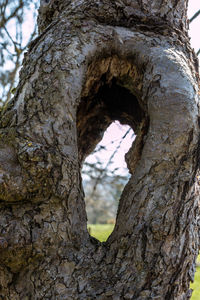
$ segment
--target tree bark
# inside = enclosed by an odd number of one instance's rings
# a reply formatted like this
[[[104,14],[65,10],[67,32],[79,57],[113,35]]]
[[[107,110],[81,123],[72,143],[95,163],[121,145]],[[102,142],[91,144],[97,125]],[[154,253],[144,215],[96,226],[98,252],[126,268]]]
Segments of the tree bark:
[[[199,145],[198,72],[196,57],[190,47],[187,33],[186,0],[158,1],[106,1],[77,0],[73,1],[52,1],[42,1],[38,20],[40,35],[31,44],[25,56],[16,95],[2,110],[0,125],[0,163],[1,168],[0,187],[0,299],[103,299],[189,299],[191,295],[189,285],[194,276],[196,259],[199,247]],[[131,177],[121,196],[115,228],[107,242],[101,243],[89,235],[86,225],[87,220],[80,172],[83,160],[94,148],[111,122],[117,120],[132,127],[137,136],[126,158]]]

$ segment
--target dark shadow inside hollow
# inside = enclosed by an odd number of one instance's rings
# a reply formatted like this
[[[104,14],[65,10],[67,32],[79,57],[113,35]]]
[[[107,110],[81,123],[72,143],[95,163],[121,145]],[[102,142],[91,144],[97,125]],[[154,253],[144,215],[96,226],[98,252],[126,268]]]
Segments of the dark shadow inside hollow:
[[[91,153],[102,138],[105,131],[113,121],[117,120],[124,125],[128,125],[132,128],[136,135],[139,127],[142,121],[145,117],[145,114],[141,107],[137,98],[129,90],[118,83],[116,78],[114,78],[108,83],[106,83],[106,78],[103,74],[100,83],[98,81],[98,89],[97,93],[95,85],[89,95],[81,100],[77,113],[77,127],[78,145],[80,162],[82,163],[87,156]]]
[[[80,163],[82,166],[86,157],[93,152],[96,146],[102,139],[104,133],[113,121],[118,121],[123,125],[129,125],[137,137],[134,142],[136,146],[132,147],[134,151],[131,150],[131,156],[135,156],[135,162],[133,159],[133,166],[126,160],[128,168],[130,173],[133,173],[131,169],[134,169],[135,163],[139,158],[140,153],[143,146],[143,136],[147,129],[146,122],[146,115],[140,104],[139,99],[127,87],[127,77],[125,83],[114,77],[108,81],[105,74],[102,76],[100,81],[94,83],[87,96],[82,98],[77,111],[77,133],[79,156]],[[120,195],[116,197],[119,199]],[[126,184],[126,180],[123,186]]]

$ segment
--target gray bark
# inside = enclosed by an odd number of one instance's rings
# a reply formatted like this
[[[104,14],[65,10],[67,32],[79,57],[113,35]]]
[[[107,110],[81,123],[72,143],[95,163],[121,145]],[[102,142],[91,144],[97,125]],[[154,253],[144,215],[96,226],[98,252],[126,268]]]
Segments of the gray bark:
[[[0,130],[0,163],[1,168],[0,187],[0,294],[2,299],[139,299],[189,299],[191,295],[189,285],[194,276],[195,262],[199,247],[199,149],[198,74],[196,58],[190,47],[187,34],[186,1],[141,1],[96,1],[43,1],[38,19],[40,35],[31,45],[24,59],[19,85],[14,98],[6,105],[1,113]],[[106,243],[100,243],[87,233],[85,206],[80,173],[83,160],[94,149],[108,125],[115,119],[132,127],[137,137],[126,157],[128,167],[132,176],[124,190],[120,200],[115,229]]]

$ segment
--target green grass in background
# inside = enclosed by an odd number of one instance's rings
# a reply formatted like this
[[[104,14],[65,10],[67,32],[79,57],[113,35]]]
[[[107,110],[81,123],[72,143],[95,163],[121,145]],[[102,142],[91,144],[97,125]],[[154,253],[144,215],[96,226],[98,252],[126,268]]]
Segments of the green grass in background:
[[[200,300],[200,254],[197,260],[198,265],[197,266],[195,275],[195,279],[193,284],[191,284],[191,289],[192,287],[193,291],[192,295],[191,300]]]
[[[108,236],[110,235],[113,230],[114,226],[114,224],[90,224],[89,223],[88,228],[90,228],[90,235],[102,242],[107,240]],[[191,284],[191,288],[193,289],[193,293],[191,299],[192,300],[200,300],[200,266],[198,266],[197,267],[195,276],[195,280],[193,284]],[[197,260],[198,264],[200,265],[200,254]]]
[[[97,239],[101,242],[106,241],[108,237],[111,233],[113,231],[114,225],[115,224],[88,224],[88,230],[90,230],[90,235],[96,238]]]

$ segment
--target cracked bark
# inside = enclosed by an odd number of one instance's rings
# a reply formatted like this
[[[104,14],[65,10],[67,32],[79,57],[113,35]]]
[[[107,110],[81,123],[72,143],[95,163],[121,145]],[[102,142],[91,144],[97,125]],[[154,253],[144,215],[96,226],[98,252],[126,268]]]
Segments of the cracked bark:
[[[6,105],[1,113],[0,130],[0,165],[1,169],[0,184],[0,295],[2,299],[173,299],[189,299],[191,295],[189,284],[194,275],[196,258],[199,247],[199,164],[198,79],[196,58],[190,47],[187,33],[186,0],[158,1],[90,1],[85,0],[65,1],[52,1],[42,1],[38,20],[40,35],[31,45],[25,56],[19,84],[14,98]],[[111,122],[116,119],[132,127],[137,137],[126,157],[128,166],[132,176],[122,194],[119,205],[115,229],[106,243],[101,243],[88,235],[84,199],[81,183],[80,168],[85,157],[92,151]]]

